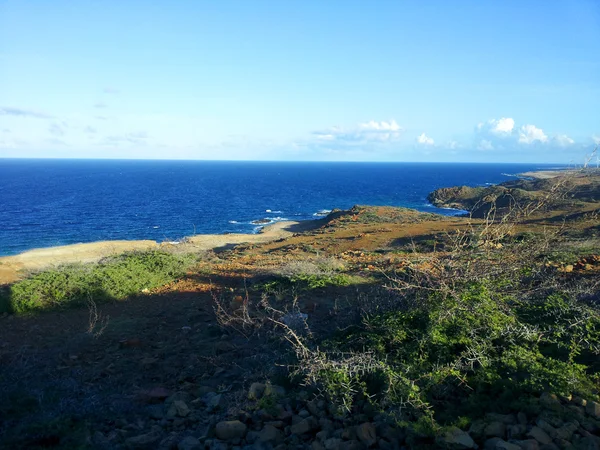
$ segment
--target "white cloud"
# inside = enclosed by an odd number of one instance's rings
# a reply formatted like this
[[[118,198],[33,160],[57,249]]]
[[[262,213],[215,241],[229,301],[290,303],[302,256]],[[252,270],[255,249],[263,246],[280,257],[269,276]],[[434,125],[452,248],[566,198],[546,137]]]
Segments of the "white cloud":
[[[360,129],[374,131],[387,131],[398,132],[403,129],[397,124],[395,120],[392,120],[388,122],[384,121],[378,122],[372,120],[365,123],[361,123],[359,126]]]
[[[479,150],[485,150],[483,151],[493,150],[493,148],[494,148],[492,143],[490,140],[482,139],[479,144],[478,147]]]
[[[537,141],[544,143],[548,141],[548,136],[540,129],[533,125],[529,124],[528,125],[524,125],[520,127],[518,142],[522,144],[531,144]]]
[[[21,108],[15,107],[0,107],[0,115],[26,117],[42,119],[48,119],[52,118],[52,116],[38,111]]]
[[[491,126],[491,131],[496,134],[509,134],[513,131],[515,123],[514,119],[510,118],[500,118],[502,119],[495,120],[491,122],[492,128]]]
[[[499,119],[491,119],[484,123],[479,123],[477,127],[478,131],[485,131],[496,135],[503,136],[507,136],[511,135],[514,129],[515,123],[514,119],[510,118],[501,118]]]
[[[561,135],[558,135],[554,137],[554,141],[560,146],[562,147],[566,147],[572,145],[575,141],[571,138],[565,134]]]
[[[600,144],[600,136],[593,135],[592,138],[595,144]]]
[[[318,143],[339,144],[346,146],[357,146],[375,143],[383,143],[397,141],[401,136],[403,129],[399,126],[395,120],[377,122],[372,120],[368,122],[360,123],[351,128],[333,127],[327,130],[312,132]]]
[[[425,133],[423,133],[417,137],[417,142],[422,145],[434,145],[435,143],[434,138],[433,140],[430,136],[429,138]]]

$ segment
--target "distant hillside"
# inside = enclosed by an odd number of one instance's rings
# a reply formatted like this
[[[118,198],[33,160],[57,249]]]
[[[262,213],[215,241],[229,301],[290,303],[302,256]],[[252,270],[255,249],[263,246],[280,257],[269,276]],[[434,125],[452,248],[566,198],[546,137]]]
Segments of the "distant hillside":
[[[540,205],[546,211],[563,208],[571,208],[600,202],[600,171],[592,169],[588,171],[570,172],[552,178],[538,179],[525,178],[508,181],[497,185],[486,187],[471,187],[465,186],[441,188],[429,193],[428,201],[438,207],[462,209],[470,212],[473,217],[480,218],[484,216],[493,205],[502,213],[506,212],[510,207],[516,205],[522,208]]]

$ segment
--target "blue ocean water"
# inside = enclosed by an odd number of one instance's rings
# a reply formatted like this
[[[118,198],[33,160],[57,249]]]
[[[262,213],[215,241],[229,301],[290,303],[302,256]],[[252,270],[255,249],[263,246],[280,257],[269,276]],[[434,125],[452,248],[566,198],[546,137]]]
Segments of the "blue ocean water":
[[[313,219],[333,208],[348,208],[357,204],[405,206],[423,211],[455,214],[455,211],[439,210],[426,203],[427,194],[435,188],[458,185],[481,185],[509,180],[508,174],[550,167],[537,164],[360,163],[240,162],[107,160],[46,160],[0,159],[0,255],[16,254],[28,249],[102,240],[143,239],[176,241],[188,235],[233,232],[255,233],[259,228],[253,221],[264,219],[271,221]]]

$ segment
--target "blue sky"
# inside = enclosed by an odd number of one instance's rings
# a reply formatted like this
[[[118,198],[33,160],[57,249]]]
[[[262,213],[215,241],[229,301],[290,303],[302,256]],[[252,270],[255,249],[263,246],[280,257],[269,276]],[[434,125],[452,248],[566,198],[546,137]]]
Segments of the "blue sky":
[[[600,139],[600,2],[596,0],[415,1],[257,0],[181,1],[128,1],[0,0],[0,157],[40,157],[301,160],[582,162]]]

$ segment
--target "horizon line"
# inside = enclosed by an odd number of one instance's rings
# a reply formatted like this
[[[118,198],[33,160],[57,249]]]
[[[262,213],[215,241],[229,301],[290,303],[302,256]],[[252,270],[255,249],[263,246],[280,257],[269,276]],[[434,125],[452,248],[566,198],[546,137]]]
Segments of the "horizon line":
[[[6,157],[0,156],[0,160],[34,160],[43,161],[56,160],[63,161],[67,160],[74,161],[153,161],[176,162],[222,162],[229,163],[242,162],[265,163],[358,163],[388,164],[393,163],[416,164],[538,164],[543,165],[578,166],[582,166],[585,164],[572,162],[567,163],[561,162],[528,162],[506,161],[485,162],[483,161],[409,161],[387,160],[352,160],[348,161],[340,160],[294,160],[230,159],[226,160],[210,159],[179,159],[157,158],[127,158],[63,157]]]

